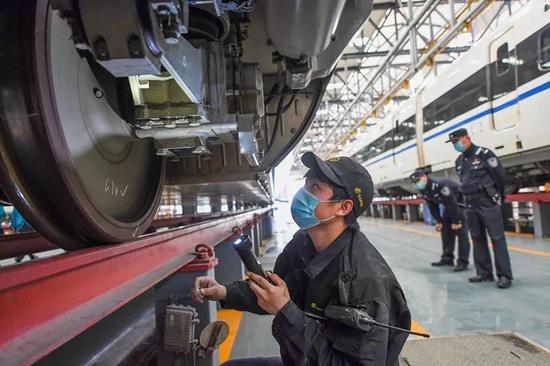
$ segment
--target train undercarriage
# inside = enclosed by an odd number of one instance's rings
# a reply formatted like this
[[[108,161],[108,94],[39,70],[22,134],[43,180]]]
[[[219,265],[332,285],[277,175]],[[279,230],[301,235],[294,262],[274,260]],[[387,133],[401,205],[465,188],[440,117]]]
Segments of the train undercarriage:
[[[271,2],[258,0],[166,1],[109,1],[35,0],[23,2],[3,1],[0,17],[2,51],[0,61],[4,74],[0,81],[0,184],[6,200],[16,206],[35,230],[65,250],[132,240],[148,228],[157,211],[163,186],[179,186],[183,192],[201,192],[213,196],[246,196],[250,204],[260,206],[271,202],[269,171],[288,154],[304,133],[314,116],[333,68],[347,43],[367,19],[372,7],[372,1],[283,1]]]

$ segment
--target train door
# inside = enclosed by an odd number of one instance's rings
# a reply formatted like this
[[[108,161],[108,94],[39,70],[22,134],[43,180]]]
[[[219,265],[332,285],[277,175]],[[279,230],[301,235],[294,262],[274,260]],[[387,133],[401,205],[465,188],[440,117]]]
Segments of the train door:
[[[497,131],[511,128],[518,124],[520,116],[520,107],[518,101],[518,84],[517,71],[518,61],[516,54],[515,45],[512,38],[513,32],[513,28],[511,28],[490,44],[490,90],[492,113],[493,128]]]

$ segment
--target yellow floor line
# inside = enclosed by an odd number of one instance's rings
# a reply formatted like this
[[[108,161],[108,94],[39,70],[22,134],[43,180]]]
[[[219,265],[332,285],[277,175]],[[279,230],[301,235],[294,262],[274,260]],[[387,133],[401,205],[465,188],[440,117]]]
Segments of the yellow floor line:
[[[234,310],[219,310],[217,313],[218,319],[227,322],[229,326],[229,334],[225,342],[222,343],[219,350],[219,358],[220,364],[229,360],[231,355],[232,349],[235,342],[238,331],[243,314],[243,312]]]
[[[546,257],[550,257],[550,252],[548,252],[537,250],[521,248],[512,246],[508,246],[509,250],[523,253],[529,254]]]
[[[411,323],[411,331],[417,332],[420,333],[428,333],[429,335],[429,332],[423,327],[418,323],[416,321],[412,320]]]
[[[542,251],[541,250],[527,249],[508,245],[508,250],[518,252],[529,254],[546,257],[550,257],[550,252]],[[437,237],[440,237],[440,234],[436,233],[428,232],[422,230],[418,230],[410,228],[405,228],[398,225],[388,225],[399,230],[414,233],[421,235]]]
[[[507,236],[511,236],[527,238],[535,238],[535,234],[529,233],[519,233],[510,231],[506,231],[505,233]]]

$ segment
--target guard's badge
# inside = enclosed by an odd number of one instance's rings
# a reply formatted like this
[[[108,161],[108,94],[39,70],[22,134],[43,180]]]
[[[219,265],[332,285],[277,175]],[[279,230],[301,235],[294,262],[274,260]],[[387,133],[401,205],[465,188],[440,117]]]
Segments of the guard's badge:
[[[362,196],[362,190],[358,187],[354,188],[354,190],[357,197],[358,203],[359,201],[359,205],[361,208],[365,205],[364,204]]]
[[[451,192],[449,188],[449,187],[444,186],[446,187],[443,187],[440,192],[442,193],[441,194],[445,196],[449,196]]]
[[[492,168],[496,168],[498,165],[498,159],[496,157],[492,157],[487,160],[488,165]]]

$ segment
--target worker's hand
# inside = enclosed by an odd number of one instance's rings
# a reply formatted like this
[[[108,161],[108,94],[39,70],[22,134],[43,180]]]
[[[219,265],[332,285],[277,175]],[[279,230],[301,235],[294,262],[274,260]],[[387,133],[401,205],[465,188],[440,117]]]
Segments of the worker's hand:
[[[225,300],[227,292],[225,286],[221,285],[212,278],[208,276],[202,276],[195,279],[191,293],[193,299],[197,302],[202,303],[206,300]]]
[[[264,310],[270,314],[274,315],[278,313],[280,309],[284,307],[290,300],[289,292],[286,283],[276,274],[269,272],[266,273],[269,278],[273,283],[273,284],[261,276],[249,272],[247,275],[249,278],[249,285],[252,291],[256,294],[258,305]]]
[[[451,224],[452,231],[453,230],[460,230],[462,228],[462,224],[460,223],[458,224]]]
[[[441,223],[436,223],[435,227],[436,231],[440,232],[442,230],[443,226],[443,224]]]

